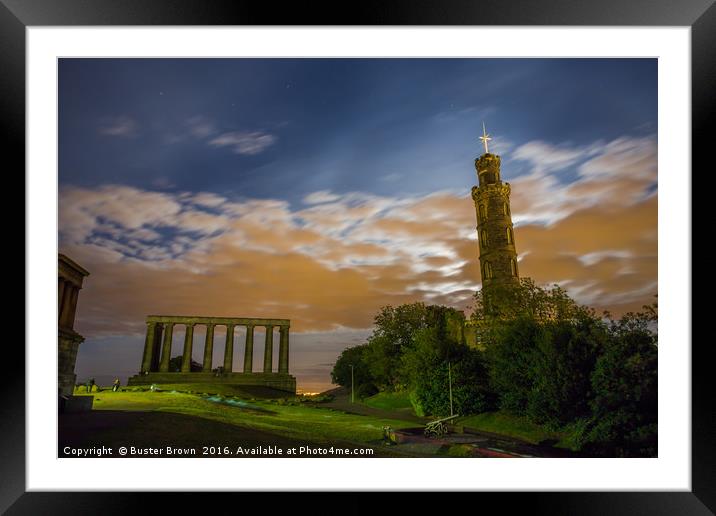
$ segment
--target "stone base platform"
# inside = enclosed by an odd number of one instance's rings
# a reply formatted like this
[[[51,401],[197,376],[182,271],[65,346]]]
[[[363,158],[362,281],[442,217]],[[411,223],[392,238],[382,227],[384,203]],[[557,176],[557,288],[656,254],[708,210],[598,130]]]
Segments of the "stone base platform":
[[[128,379],[127,385],[134,386],[157,384],[203,383],[212,383],[242,386],[261,386],[288,392],[292,394],[296,394],[296,378],[290,374],[270,373],[225,373],[218,376],[214,373],[194,372],[190,373],[172,372],[152,372],[145,374],[137,374]]]

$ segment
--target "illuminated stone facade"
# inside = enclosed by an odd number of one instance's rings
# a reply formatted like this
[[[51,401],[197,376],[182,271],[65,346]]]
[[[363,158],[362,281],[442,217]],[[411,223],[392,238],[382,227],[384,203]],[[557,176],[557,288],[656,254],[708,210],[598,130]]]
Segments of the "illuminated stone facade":
[[[146,321],[147,329],[140,373],[128,379],[128,385],[145,385],[155,383],[218,383],[261,386],[296,393],[296,379],[289,374],[289,339],[290,319],[235,318],[221,317],[177,316],[148,316]],[[170,371],[170,359],[174,326],[184,326],[184,343],[180,371]],[[201,371],[192,371],[191,364],[195,326],[204,326],[206,330]],[[246,327],[243,365],[242,372],[234,372],[232,368],[234,352],[234,329],[240,326]],[[264,328],[264,338],[263,371],[253,372],[254,329],[256,326]],[[224,326],[226,330],[223,363],[215,369],[212,363],[214,344],[214,330],[216,326]],[[277,328],[279,337],[278,362],[278,371],[273,371],[274,332]]]
[[[65,255],[59,253],[58,260],[58,390],[60,395],[71,396],[76,381],[75,366],[78,349],[84,338],[74,330],[75,316],[77,308],[79,292],[82,287],[84,277],[88,276],[89,272]]]

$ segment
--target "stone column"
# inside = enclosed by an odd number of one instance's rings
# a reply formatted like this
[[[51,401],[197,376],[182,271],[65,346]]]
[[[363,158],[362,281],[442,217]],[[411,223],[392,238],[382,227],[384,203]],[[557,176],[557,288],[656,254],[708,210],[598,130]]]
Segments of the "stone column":
[[[266,328],[265,339],[264,364],[263,373],[272,373],[272,362],[273,340],[273,326],[267,324]]]
[[[169,365],[172,343],[172,336],[174,323],[166,323],[165,325],[161,359],[159,368],[160,372],[169,372]]]
[[[280,326],[280,333],[279,358],[278,372],[284,374],[288,374],[289,352],[289,326]]]
[[[61,311],[59,317],[59,325],[67,327],[71,327],[70,317],[72,292],[75,288],[71,283],[67,282],[63,291],[63,299],[61,305]]]
[[[202,372],[211,372],[212,366],[213,345],[214,335],[214,324],[206,324],[206,337],[205,342],[203,362]]]
[[[160,362],[162,342],[164,327],[163,323],[156,323],[154,333],[153,349],[152,354],[152,358],[150,367],[149,371],[154,372],[158,371]]]
[[[191,363],[193,343],[193,336],[194,324],[187,324],[186,327],[183,355],[182,360],[181,371],[182,373],[191,372]]]
[[[66,285],[66,281],[62,278],[58,278],[58,322],[61,318],[63,306],[63,298]]]
[[[147,322],[147,329],[146,334],[144,351],[142,364],[141,369],[142,373],[150,371],[153,357],[154,337],[156,323],[152,322]]]
[[[72,294],[70,298],[70,305],[69,320],[67,325],[71,328],[74,328],[74,324],[78,299],[79,292],[80,288],[79,287],[75,287],[71,289]]]
[[[234,330],[234,324],[227,324],[226,343],[225,348],[224,363],[223,368],[225,373],[232,373],[233,352]]]
[[[254,325],[247,325],[246,328],[245,354],[244,358],[243,373],[252,373],[253,355],[253,347]]]

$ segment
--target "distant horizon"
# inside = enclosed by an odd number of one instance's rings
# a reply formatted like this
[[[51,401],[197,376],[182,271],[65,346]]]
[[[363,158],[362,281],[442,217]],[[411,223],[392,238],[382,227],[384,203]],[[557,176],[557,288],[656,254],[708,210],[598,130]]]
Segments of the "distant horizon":
[[[145,316],[152,314],[276,317],[292,320],[290,372],[296,376],[299,390],[330,389],[330,367],[344,348],[365,342],[379,307],[419,301],[465,309],[480,284],[475,213],[469,190],[477,182],[473,162],[484,150],[479,139],[483,122],[493,139],[489,149],[502,158],[502,178],[512,186],[511,202],[520,274],[542,285],[560,284],[580,303],[619,315],[651,302],[657,291],[657,59],[258,59],[59,59],[59,250],[90,271],[78,300],[76,330],[87,339],[79,348],[76,369],[78,380],[129,376],[140,370]],[[194,360],[202,361],[203,328],[194,336]],[[223,334],[215,335],[214,364],[223,357]],[[175,333],[171,356],[180,354],[184,330]],[[235,345],[235,371],[244,345],[240,334]]]

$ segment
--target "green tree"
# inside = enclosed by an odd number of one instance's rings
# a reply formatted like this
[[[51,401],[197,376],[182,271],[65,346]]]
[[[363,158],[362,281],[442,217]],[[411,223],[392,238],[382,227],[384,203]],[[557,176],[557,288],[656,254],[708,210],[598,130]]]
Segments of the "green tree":
[[[557,285],[547,288],[539,287],[530,278],[522,278],[519,285],[497,285],[486,293],[481,291],[476,294],[473,318],[486,351],[493,388],[500,396],[500,407],[530,417],[533,421],[558,426],[588,412],[588,403],[591,394],[590,375],[605,339],[606,329],[592,309],[580,305],[570,298],[566,291]]]
[[[597,360],[591,380],[594,397],[591,403],[592,414],[581,436],[581,443],[584,448],[596,454],[611,456],[657,456],[658,384],[658,337],[655,327],[658,319],[657,304],[645,306],[642,312],[628,313],[619,320],[610,320],[609,333],[610,337],[604,353]]]
[[[536,344],[530,365],[531,387],[528,395],[526,411],[531,420],[557,428],[576,419],[590,414],[589,402],[592,398],[591,375],[598,357],[601,353],[607,339],[606,326],[595,318],[582,317],[571,321],[560,320],[541,323],[536,338]]]
[[[493,390],[499,394],[499,404],[500,408],[520,414],[525,414],[530,393],[534,383],[532,366],[537,352],[537,341],[540,330],[540,323],[529,317],[523,316],[513,320],[505,321],[491,331],[491,340],[485,351],[489,364],[489,372]]]
[[[341,354],[337,360],[331,372],[332,383],[346,387],[351,387],[351,364],[353,368],[354,381],[356,390],[362,387],[363,394],[376,389],[372,389],[368,386],[373,386],[374,382],[370,369],[365,359],[365,355],[368,349],[367,344],[346,348]]]
[[[374,319],[375,328],[368,340],[368,348],[365,357],[377,385],[384,389],[397,389],[405,387],[406,383],[402,370],[402,355],[414,346],[414,337],[418,331],[428,327],[436,312],[435,307],[428,307],[423,303],[414,303],[396,306],[384,306]]]
[[[445,307],[431,307],[430,325],[416,333],[413,346],[405,351],[402,358],[402,369],[405,380],[411,391],[411,398],[418,413],[444,416],[450,414],[450,376],[452,380],[453,411],[457,414],[468,414],[482,412],[492,407],[494,397],[489,388],[489,378],[484,359],[480,351],[469,348],[462,342],[461,334],[454,330],[455,310]]]

